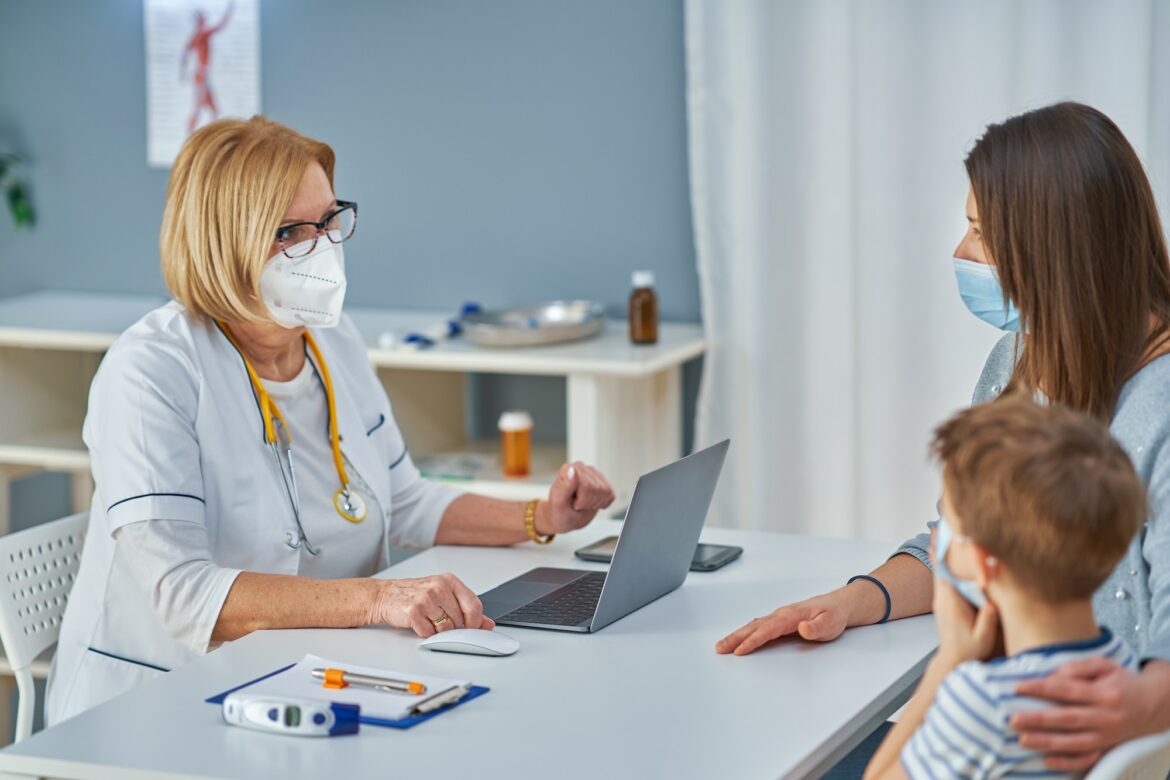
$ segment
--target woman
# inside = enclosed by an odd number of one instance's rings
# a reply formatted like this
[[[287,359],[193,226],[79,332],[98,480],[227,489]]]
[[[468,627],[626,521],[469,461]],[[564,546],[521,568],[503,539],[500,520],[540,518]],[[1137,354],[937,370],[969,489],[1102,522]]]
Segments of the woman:
[[[1022,684],[1019,692],[1072,706],[1021,715],[1017,723],[1023,745],[1049,752],[1052,769],[1075,770],[1089,766],[1106,750],[1124,740],[1170,727],[1170,604],[1170,356],[1170,262],[1152,192],[1138,158],[1118,128],[1102,113],[1081,104],[1063,102],[990,126],[965,160],[971,188],[967,204],[969,228],[954,255],[960,294],[972,312],[992,325],[1020,334],[1005,336],[993,349],[974,393],[975,404],[1006,392],[1035,393],[1106,420],[1147,484],[1154,512],[1094,601],[1098,620],[1129,642],[1146,662],[1139,675],[1106,661],[1066,667],[1048,679]],[[746,655],[774,638],[794,633],[812,641],[831,641],[848,628],[931,611],[930,536],[923,534],[905,544],[867,579],[858,579],[838,590],[778,609],[741,627],[717,643],[717,652]]]
[[[368,579],[388,563],[390,546],[426,547],[432,544],[508,545],[530,539],[539,542],[585,525],[615,497],[606,479],[581,462],[562,467],[547,501],[520,504],[460,493],[422,479],[412,461],[357,330],[341,313],[345,284],[342,244],[355,230],[357,205],[334,198],[334,154],[328,146],[258,117],[212,123],[192,135],[174,162],[160,237],[163,274],[174,301],[150,313],[124,333],[107,353],[93,382],[83,435],[92,457],[95,491],[81,567],[64,618],[47,699],[48,721],[61,721],[204,653],[215,645],[260,629],[388,624],[424,636],[458,627],[493,628],[475,594],[450,573],[410,580]]]

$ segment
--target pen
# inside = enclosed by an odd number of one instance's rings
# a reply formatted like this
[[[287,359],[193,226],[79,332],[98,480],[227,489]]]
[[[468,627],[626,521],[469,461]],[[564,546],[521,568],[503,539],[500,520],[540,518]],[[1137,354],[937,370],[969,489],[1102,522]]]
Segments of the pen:
[[[354,673],[339,669],[332,668],[328,669],[318,668],[312,671],[313,677],[323,680],[323,687],[337,689],[353,685],[373,688],[381,691],[408,693],[414,695],[420,695],[425,694],[427,689],[425,685],[416,681],[402,680]]]

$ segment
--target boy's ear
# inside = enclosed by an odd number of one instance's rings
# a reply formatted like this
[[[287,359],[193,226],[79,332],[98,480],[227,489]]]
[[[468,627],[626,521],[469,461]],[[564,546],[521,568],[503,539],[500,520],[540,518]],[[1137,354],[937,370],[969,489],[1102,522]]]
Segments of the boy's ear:
[[[997,557],[985,548],[972,541],[970,545],[975,571],[975,579],[980,588],[985,590],[990,582],[1001,575],[1002,569]]]

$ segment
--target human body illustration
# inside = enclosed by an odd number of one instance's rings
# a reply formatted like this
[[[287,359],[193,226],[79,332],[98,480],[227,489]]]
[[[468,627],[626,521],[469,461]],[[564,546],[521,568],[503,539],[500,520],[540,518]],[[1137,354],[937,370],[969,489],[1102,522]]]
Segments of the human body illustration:
[[[190,57],[194,54],[196,65],[192,78],[194,83],[194,103],[187,127],[188,135],[199,126],[199,118],[205,109],[211,113],[210,120],[218,119],[218,109],[208,81],[208,73],[211,56],[211,39],[229,23],[234,4],[229,4],[218,24],[211,26],[207,26],[205,14],[197,9],[194,16],[195,29],[184,48],[180,65],[181,80],[186,78]]]

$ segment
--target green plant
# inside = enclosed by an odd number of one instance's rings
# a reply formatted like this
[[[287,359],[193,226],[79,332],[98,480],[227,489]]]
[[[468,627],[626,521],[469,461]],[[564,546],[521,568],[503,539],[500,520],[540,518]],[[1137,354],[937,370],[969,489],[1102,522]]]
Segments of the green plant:
[[[10,154],[0,154],[0,185],[4,184],[6,178],[10,180],[5,191],[5,199],[17,228],[31,228],[34,223],[34,215],[26,184],[20,179],[10,174],[22,162],[18,156]]]

